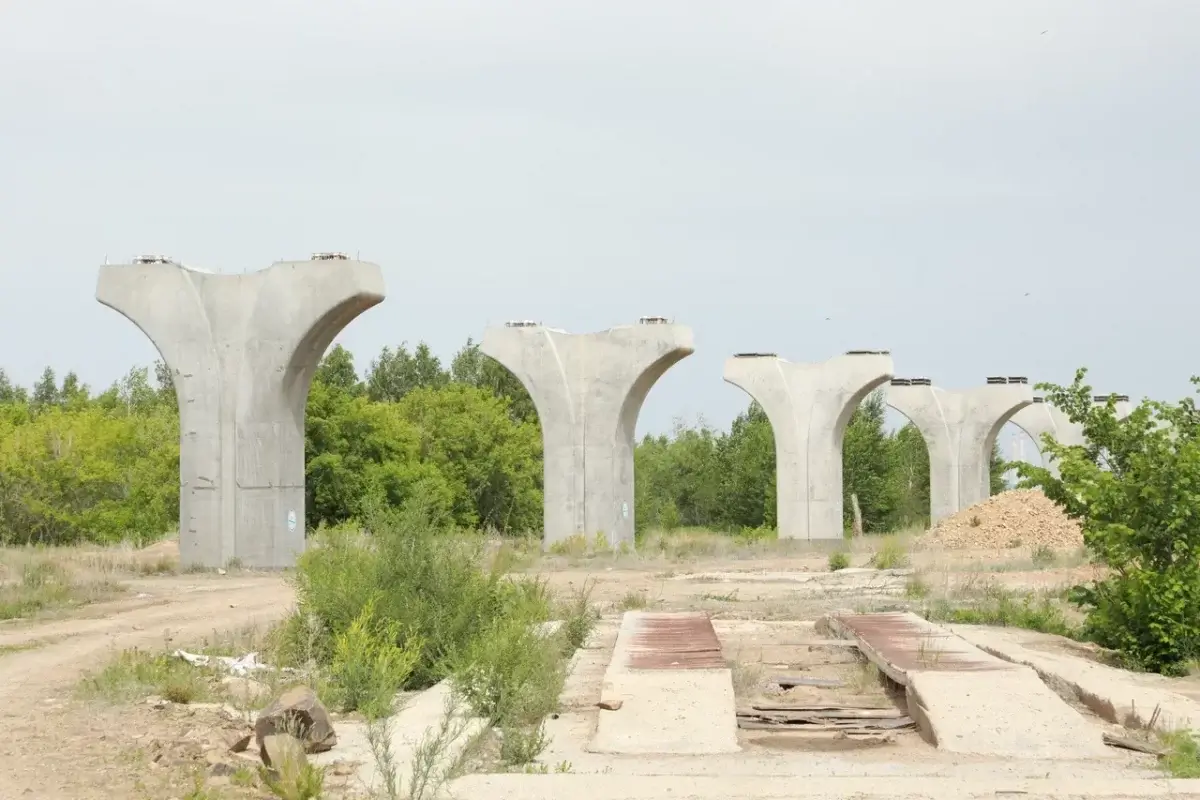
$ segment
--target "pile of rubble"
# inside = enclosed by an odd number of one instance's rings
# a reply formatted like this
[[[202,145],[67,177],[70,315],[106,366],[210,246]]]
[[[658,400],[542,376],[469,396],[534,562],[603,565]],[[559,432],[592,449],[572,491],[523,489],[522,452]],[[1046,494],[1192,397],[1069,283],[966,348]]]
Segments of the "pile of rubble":
[[[1070,518],[1038,489],[1017,489],[1001,493],[941,521],[920,540],[923,546],[938,546],[950,549],[999,549],[1023,547],[1034,549],[1046,547],[1056,550],[1074,550],[1083,546],[1083,536],[1078,523]]]

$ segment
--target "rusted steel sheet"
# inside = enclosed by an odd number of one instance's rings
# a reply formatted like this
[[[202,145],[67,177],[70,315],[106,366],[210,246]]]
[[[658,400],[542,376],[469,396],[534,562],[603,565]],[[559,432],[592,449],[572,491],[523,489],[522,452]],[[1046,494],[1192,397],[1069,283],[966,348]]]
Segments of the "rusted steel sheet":
[[[708,615],[701,613],[686,612],[682,613],[642,613],[635,620],[636,628],[628,652],[627,667],[632,669],[651,670],[676,669],[719,669],[727,667],[719,642]]]
[[[892,613],[846,614],[836,616],[837,622],[858,641],[863,653],[895,680],[905,684],[905,674],[910,671],[976,671],[1013,669],[1013,664],[997,658],[975,647],[952,633],[911,613]]]

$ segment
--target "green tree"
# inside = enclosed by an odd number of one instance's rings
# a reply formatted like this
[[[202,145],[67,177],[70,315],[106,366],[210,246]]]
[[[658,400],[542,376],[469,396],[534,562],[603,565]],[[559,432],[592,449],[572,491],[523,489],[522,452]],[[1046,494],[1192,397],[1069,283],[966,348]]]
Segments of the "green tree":
[[[413,353],[409,353],[405,343],[401,343],[395,350],[385,346],[377,359],[371,362],[365,377],[366,391],[371,400],[379,402],[396,402],[415,389],[424,387],[438,388],[449,382],[450,376],[425,342],[420,342]]]
[[[341,344],[337,344],[323,357],[314,374],[314,382],[319,382],[328,387],[353,395],[361,393],[362,389],[354,363],[353,355],[345,348]]]
[[[153,369],[155,378],[155,384],[159,402],[164,405],[178,410],[178,402],[172,370],[162,359],[155,361]]]
[[[315,381],[309,393],[306,417],[306,519],[310,529],[324,523],[334,524],[361,518],[374,507],[403,507],[416,495],[433,504],[433,512],[448,514],[453,496],[445,480],[434,466],[420,463],[420,432],[406,421],[395,405],[370,402],[365,396],[355,396],[321,381]]]
[[[774,434],[766,413],[756,402],[751,402],[746,410],[734,419],[729,434],[718,443],[718,461],[722,476],[722,512],[716,522],[731,529],[767,527],[775,527],[777,523],[776,474],[776,456]]]
[[[913,526],[926,527],[930,522],[930,469],[928,447],[918,427],[908,422],[892,435],[888,449],[888,493],[891,499],[892,516],[888,527],[893,530]]]
[[[450,487],[453,498],[451,509],[454,521],[461,526],[479,526],[505,532],[539,530],[542,522],[542,444],[539,431],[533,425],[514,421],[509,414],[507,400],[470,386],[451,385],[438,389],[426,387],[410,391],[397,405],[401,416],[418,431],[421,460],[435,466]]]
[[[990,495],[995,495],[1005,491],[1009,488],[1004,477],[1005,473],[1012,465],[1004,459],[998,442],[994,442],[992,448],[989,461],[989,481]]]
[[[55,372],[51,367],[47,366],[33,389],[31,401],[32,405],[37,408],[42,408],[59,404],[60,398]]]
[[[174,419],[163,414],[127,415],[96,408],[67,409],[49,406],[22,421],[0,419],[0,542],[9,543],[67,544],[87,540],[105,542],[131,540],[141,545],[159,538],[172,527],[178,515],[178,438]]]
[[[28,394],[24,388],[13,384],[5,371],[0,368],[0,404],[14,404],[18,403],[23,404],[28,402]]]
[[[538,423],[536,407],[526,388],[507,368],[481,351],[480,345],[469,338],[466,344],[453,358],[450,369],[451,379],[455,382],[486,390],[508,401],[511,415],[519,421]]]
[[[1108,570],[1104,577],[1074,589],[1070,598],[1088,612],[1083,632],[1100,645],[1117,650],[1132,665],[1169,674],[1181,674],[1200,653],[1200,413],[1192,397],[1175,404],[1145,400],[1125,418],[1117,418],[1114,402],[1094,404],[1092,388],[1085,383],[1086,369],[1079,369],[1071,386],[1039,384],[1047,399],[1082,429],[1087,445],[1064,445],[1045,435],[1042,450],[1058,461],[1061,477],[1056,479],[1045,468],[1023,463],[1016,466],[1025,486],[1038,486],[1068,514],[1080,522],[1087,547]]]
[[[886,400],[882,391],[876,391],[868,395],[852,415],[844,436],[843,457],[844,525],[849,528],[852,518],[851,494],[857,495],[863,518],[863,529],[869,533],[889,530],[893,514],[893,498],[889,492],[888,479],[890,465],[887,455],[889,442],[885,427]]]

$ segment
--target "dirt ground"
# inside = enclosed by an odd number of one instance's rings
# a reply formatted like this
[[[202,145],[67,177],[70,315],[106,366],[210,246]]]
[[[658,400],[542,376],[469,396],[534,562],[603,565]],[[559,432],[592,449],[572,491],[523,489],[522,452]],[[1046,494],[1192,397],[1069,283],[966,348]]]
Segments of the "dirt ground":
[[[150,706],[108,708],[75,700],[71,691],[86,671],[98,669],[117,652],[134,647],[159,650],[194,644],[218,632],[257,623],[265,625],[284,616],[292,601],[291,590],[279,576],[183,576],[130,580],[130,598],[88,607],[78,618],[0,624],[0,784],[0,798],[54,798],[86,800],[93,798],[165,798],[154,772],[138,749],[177,736],[179,727]]]
[[[284,617],[294,600],[291,589],[280,575],[161,575],[128,579],[120,599],[88,605],[64,615],[0,623],[0,797],[82,800],[186,797],[191,788],[191,770],[219,740],[223,719],[216,710],[134,704],[114,707],[79,699],[72,692],[85,672],[98,669],[116,653],[133,647],[156,651],[193,647],[220,632],[270,624]],[[543,573],[553,589],[592,587],[592,598],[608,616],[630,608],[707,610],[715,620],[811,620],[833,608],[884,607],[902,602],[909,573],[903,570],[879,582],[879,592],[867,597],[828,591],[803,576],[828,570],[826,553],[773,555],[760,553],[746,557],[722,556],[680,559],[604,556],[574,559],[547,559],[526,569]],[[1065,556],[1061,567],[1034,568],[1028,553],[1010,548],[996,551],[932,551],[914,553],[912,566],[927,582],[944,588],[981,579],[1020,589],[1054,589],[1088,577],[1091,567]],[[861,694],[878,695],[877,689],[853,679],[858,667],[835,653],[822,653],[827,663],[812,673],[843,678]],[[786,666],[809,657],[806,653],[759,652],[758,661]],[[871,554],[860,548],[851,565],[864,567]],[[726,648],[762,646],[729,640]],[[776,736],[766,747],[786,747]]]

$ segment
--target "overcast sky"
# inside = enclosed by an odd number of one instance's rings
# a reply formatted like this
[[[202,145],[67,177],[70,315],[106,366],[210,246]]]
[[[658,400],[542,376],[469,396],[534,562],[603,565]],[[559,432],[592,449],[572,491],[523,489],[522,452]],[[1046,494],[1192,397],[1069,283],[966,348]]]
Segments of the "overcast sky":
[[[950,389],[975,385],[992,373],[1068,382],[1075,367],[1088,365],[1097,389],[1178,399],[1199,367],[1196,309],[1200,292],[1200,4],[1192,0],[857,0],[853,2],[658,0],[588,2],[224,0],[7,0],[0,3],[0,365],[27,385],[49,364],[101,387],[157,353],[135,326],[93,300],[98,265],[152,252],[228,273],[254,270],[320,250],[345,250],[382,265],[390,296],[339,336],[363,367],[383,346],[425,339],[445,359],[488,324],[520,317],[582,333],[661,314],[694,326],[697,352],[668,372],[647,400],[640,430],[665,431],[677,415],[725,426],[748,398],[721,380],[722,360],[734,351],[769,350],[795,361],[820,361],[851,348],[891,348],[899,375],[923,375]]]

